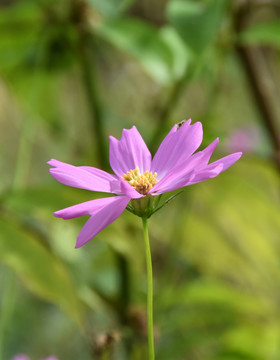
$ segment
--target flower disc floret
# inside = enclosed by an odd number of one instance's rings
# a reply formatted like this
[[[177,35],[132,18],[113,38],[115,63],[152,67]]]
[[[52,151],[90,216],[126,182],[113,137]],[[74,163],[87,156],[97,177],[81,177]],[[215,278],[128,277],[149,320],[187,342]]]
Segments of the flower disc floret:
[[[148,191],[154,186],[158,183],[157,177],[157,173],[155,172],[153,173],[149,171],[148,170],[143,173],[141,173],[139,167],[137,166],[134,170],[126,171],[128,172],[121,177],[126,181],[138,192],[143,195],[147,194]]]

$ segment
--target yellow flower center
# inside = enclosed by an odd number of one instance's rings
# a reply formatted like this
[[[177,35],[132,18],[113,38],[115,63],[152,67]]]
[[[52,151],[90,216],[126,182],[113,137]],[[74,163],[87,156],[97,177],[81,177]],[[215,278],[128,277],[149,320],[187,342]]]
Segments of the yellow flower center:
[[[145,195],[153,186],[157,184],[158,180],[156,179],[157,175],[157,172],[153,173],[149,171],[146,171],[142,174],[141,175],[138,165],[134,170],[130,170],[121,177],[126,181],[141,194]]]

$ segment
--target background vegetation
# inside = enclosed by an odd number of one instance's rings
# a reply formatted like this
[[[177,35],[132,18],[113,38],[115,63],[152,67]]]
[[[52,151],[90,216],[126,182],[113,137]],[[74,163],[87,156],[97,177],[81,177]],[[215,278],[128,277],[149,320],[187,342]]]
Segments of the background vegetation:
[[[52,216],[54,211],[101,195],[66,187],[56,182],[48,173],[46,162],[52,157],[75,165],[91,165],[108,170],[108,135],[120,137],[122,129],[136,125],[153,153],[170,127],[185,118],[202,121],[204,128],[204,146],[219,135],[221,143],[215,153],[217,158],[232,151],[245,151],[241,160],[218,178],[186,188],[183,193],[150,220],[150,232],[154,266],[156,347],[157,360],[275,360],[280,358],[280,266],[279,170],[280,166],[279,106],[280,1],[260,0],[149,0],[0,0],[0,155],[1,178],[0,189],[0,360],[9,360],[17,353],[25,353],[35,360],[55,353],[60,360],[121,359],[142,360],[146,358],[145,290],[146,286],[144,255],[140,219],[127,212],[84,247],[74,250],[76,238],[85,218],[65,222]]]

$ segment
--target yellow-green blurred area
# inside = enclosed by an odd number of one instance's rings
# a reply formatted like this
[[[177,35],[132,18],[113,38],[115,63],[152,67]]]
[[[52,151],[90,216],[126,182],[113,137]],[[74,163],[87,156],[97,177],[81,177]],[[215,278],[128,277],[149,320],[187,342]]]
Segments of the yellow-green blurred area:
[[[56,182],[49,174],[46,162],[52,158],[75,165],[95,166],[110,171],[108,156],[109,135],[120,138],[122,129],[136,125],[153,154],[170,128],[185,118],[203,122],[204,137],[201,149],[219,136],[220,142],[213,156],[214,160],[235,151],[243,151],[243,156],[234,166],[216,178],[189,187],[150,219],[149,225],[154,271],[154,312],[156,360],[280,360],[280,219],[279,184],[280,152],[279,121],[280,117],[279,90],[280,4],[278,0],[150,0],[0,0],[0,284],[0,360],[11,360],[15,354],[24,353],[34,360],[53,354],[61,360],[147,360],[146,317],[146,275],[141,220],[127,211],[94,239],[80,249],[74,249],[77,236],[87,217],[64,221],[53,216],[55,210],[105,195],[68,187]]]

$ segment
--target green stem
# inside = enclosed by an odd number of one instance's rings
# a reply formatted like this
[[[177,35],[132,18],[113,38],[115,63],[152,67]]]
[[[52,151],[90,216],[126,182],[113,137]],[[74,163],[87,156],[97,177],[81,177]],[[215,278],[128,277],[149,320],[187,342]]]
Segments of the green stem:
[[[148,229],[148,225],[147,218],[144,217],[142,218],[145,246],[146,263],[147,269],[147,313],[148,335],[148,341],[149,355],[148,360],[155,360],[154,346],[153,325],[153,284],[152,263],[150,247]]]

